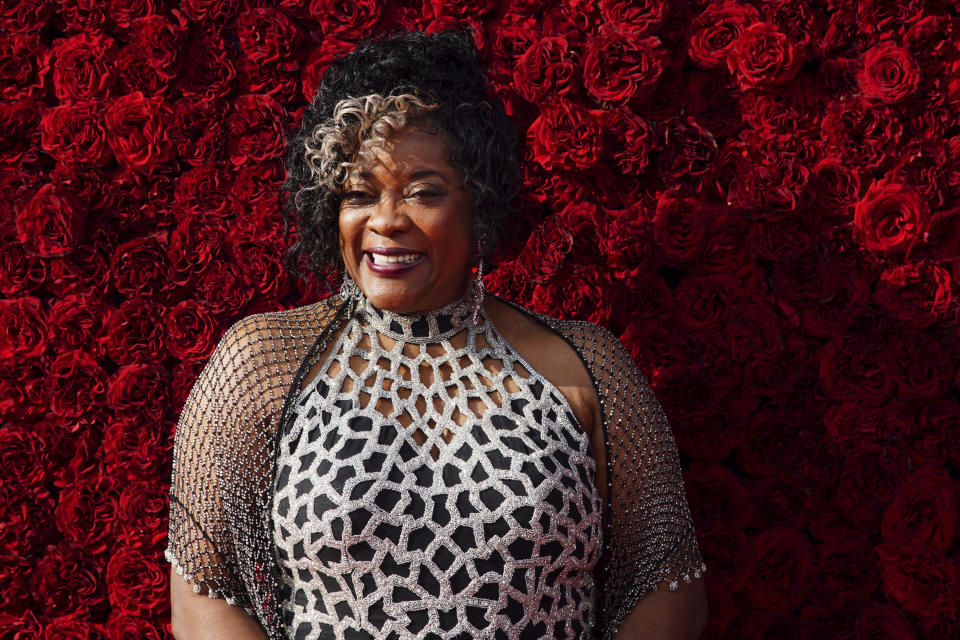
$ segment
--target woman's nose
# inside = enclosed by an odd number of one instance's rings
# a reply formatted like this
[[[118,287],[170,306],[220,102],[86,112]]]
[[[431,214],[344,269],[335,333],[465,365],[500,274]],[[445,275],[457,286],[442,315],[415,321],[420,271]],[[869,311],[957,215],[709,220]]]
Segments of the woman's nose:
[[[411,227],[411,221],[406,212],[406,206],[403,198],[383,195],[373,207],[367,223],[368,228],[383,236],[388,236],[394,233],[405,231]]]

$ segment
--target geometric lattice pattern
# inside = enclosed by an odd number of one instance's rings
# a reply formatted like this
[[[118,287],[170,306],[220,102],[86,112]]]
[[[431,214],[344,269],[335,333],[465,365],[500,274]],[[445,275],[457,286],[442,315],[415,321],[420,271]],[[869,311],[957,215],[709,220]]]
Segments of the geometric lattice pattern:
[[[467,300],[426,316],[391,316],[365,304],[347,324],[295,402],[290,430],[281,436],[273,514],[275,539],[287,589],[285,623],[290,638],[583,638],[591,636],[595,613],[594,569],[602,549],[602,506],[594,481],[596,466],[585,435],[564,396],[525,362],[482,314],[474,325]]]

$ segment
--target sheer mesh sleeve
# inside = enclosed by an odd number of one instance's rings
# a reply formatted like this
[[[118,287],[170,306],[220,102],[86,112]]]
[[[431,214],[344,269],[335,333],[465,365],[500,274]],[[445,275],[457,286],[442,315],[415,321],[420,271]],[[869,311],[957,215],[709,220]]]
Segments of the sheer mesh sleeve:
[[[241,580],[241,572],[226,515],[220,479],[230,474],[222,465],[234,443],[244,437],[244,429],[240,421],[244,398],[249,396],[249,382],[243,368],[251,361],[250,347],[253,343],[246,323],[239,323],[227,331],[195,383],[182,410],[175,434],[170,499],[169,541],[165,554],[177,572],[194,585],[194,591],[225,599],[232,604],[249,608],[250,599]]]
[[[195,383],[182,410],[175,435],[170,495],[169,538],[165,555],[177,572],[194,585],[193,589],[242,607],[259,621],[270,639],[284,638],[281,616],[282,582],[275,556],[270,519],[277,443],[288,397],[338,326],[342,306],[329,300],[283,312],[253,315],[240,321],[227,331]]]
[[[668,420],[646,379],[617,338],[607,330],[592,324],[544,319],[579,352],[593,379],[604,421],[606,510],[604,557],[599,568],[599,599],[598,636],[605,639],[613,638],[623,621],[644,595],[665,581],[671,589],[700,576],[706,568],[701,557],[686,499],[678,453]]]

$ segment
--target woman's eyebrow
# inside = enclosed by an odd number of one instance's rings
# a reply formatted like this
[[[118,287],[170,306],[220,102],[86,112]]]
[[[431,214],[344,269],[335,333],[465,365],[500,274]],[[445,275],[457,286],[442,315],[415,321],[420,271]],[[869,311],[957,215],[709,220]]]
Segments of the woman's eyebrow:
[[[445,182],[449,184],[449,182],[445,176],[440,172],[433,169],[420,169],[409,174],[407,179],[413,180],[422,178],[430,176],[436,176],[440,178]]]

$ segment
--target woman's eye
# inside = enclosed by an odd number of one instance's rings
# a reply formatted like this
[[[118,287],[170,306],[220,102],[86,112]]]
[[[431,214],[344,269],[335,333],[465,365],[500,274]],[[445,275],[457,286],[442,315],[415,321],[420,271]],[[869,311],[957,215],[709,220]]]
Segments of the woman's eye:
[[[426,199],[435,198],[444,195],[440,191],[429,189],[419,189],[410,194],[409,198],[410,197],[418,199]]]
[[[350,202],[360,202],[371,199],[374,196],[372,196],[366,192],[357,190],[353,190],[351,191],[347,191],[343,196],[343,200]]]

